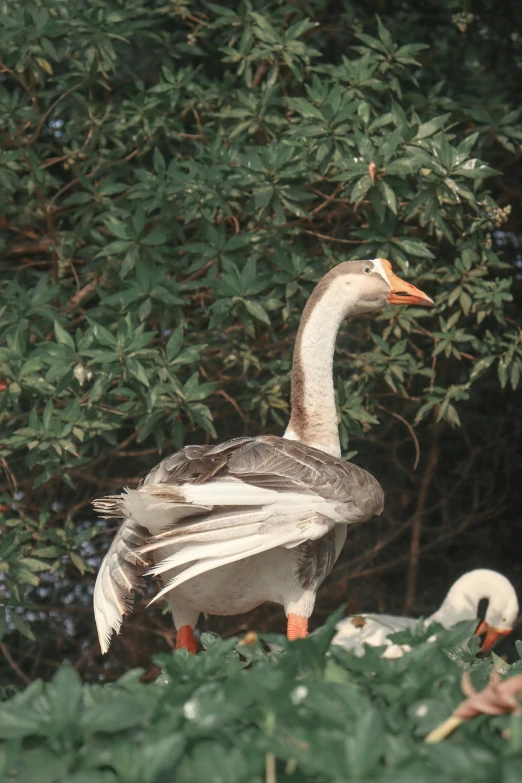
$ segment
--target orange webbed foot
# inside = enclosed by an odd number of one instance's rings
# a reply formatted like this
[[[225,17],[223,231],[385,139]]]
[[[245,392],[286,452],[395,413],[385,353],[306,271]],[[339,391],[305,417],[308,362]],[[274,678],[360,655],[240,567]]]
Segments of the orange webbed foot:
[[[308,635],[308,619],[294,614],[288,614],[287,631],[287,638],[290,640],[294,640],[300,638],[306,638]]]
[[[193,630],[188,624],[178,629],[176,639],[176,649],[186,648],[190,654],[196,654],[196,641]]]

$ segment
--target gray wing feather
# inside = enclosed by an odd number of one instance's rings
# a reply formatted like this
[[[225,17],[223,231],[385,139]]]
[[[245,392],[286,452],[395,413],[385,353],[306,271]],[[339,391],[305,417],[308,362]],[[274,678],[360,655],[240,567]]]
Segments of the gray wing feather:
[[[310,589],[317,590],[318,588],[331,571],[337,558],[335,534],[335,530],[331,530],[321,538],[313,541],[306,541],[294,549],[297,557],[297,575],[299,582],[304,589]]]
[[[373,476],[357,466],[298,442],[272,436],[267,436],[254,439],[230,456],[227,465],[229,473],[252,485],[284,491],[290,491],[318,495],[328,500],[346,505],[348,510],[354,513],[355,519],[351,515],[347,521],[365,521],[374,515],[382,512],[384,496],[381,486]]]
[[[179,484],[184,483],[202,483],[210,479],[217,480],[238,479],[251,485],[283,492],[297,492],[322,496],[327,500],[347,505],[347,521],[364,521],[382,512],[384,497],[381,486],[373,476],[361,468],[301,443],[273,436],[255,438],[238,438],[213,447],[197,446],[188,447],[161,462],[148,475],[142,484],[157,483]]]

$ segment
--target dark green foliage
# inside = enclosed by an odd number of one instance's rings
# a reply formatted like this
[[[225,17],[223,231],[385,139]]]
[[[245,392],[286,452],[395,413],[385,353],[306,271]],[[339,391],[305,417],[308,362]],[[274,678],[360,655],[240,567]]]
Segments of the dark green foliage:
[[[460,646],[472,630],[468,622],[440,634],[435,642],[420,641],[415,634],[401,635],[414,649],[402,659],[391,661],[378,658],[382,649],[368,648],[361,659],[342,649],[328,646],[340,613],[307,640],[288,643],[284,637],[270,637],[285,648],[281,653],[267,653],[259,640],[249,646],[234,639],[224,641],[209,633],[203,639],[205,652],[192,658],[184,651],[156,656],[162,672],[155,683],[145,685],[139,679],[144,670],[132,670],[111,686],[83,685],[72,667],[61,668],[48,685],[38,681],[0,707],[0,771],[3,781],[62,783],[168,783],[228,783],[362,781],[445,783],[467,781],[516,781],[521,773],[522,727],[520,716],[479,717],[459,728],[452,738],[438,745],[426,746],[422,739],[449,716],[462,699],[460,684],[464,668],[470,668],[474,688],[481,689],[488,680],[493,660],[478,660]],[[520,662],[502,672],[508,677],[520,670]]]
[[[410,560],[407,610],[415,603],[419,553],[458,541],[464,550],[416,608],[433,609],[451,580],[472,565],[503,566],[503,552],[516,546],[508,530],[520,507],[520,466],[512,453],[520,428],[516,394],[522,366],[522,342],[514,304],[518,219],[508,208],[521,199],[513,172],[522,139],[522,119],[512,75],[522,56],[512,13],[503,21],[489,0],[474,4],[472,21],[453,0],[424,3],[311,2],[187,2],[11,0],[0,5],[0,252],[1,256],[0,327],[1,514],[0,571],[6,601],[0,619],[11,655],[29,680],[64,654],[95,677],[96,662],[90,599],[94,573],[111,534],[95,523],[88,506],[93,497],[134,484],[155,462],[184,443],[269,431],[280,433],[287,419],[291,350],[298,319],[313,284],[331,265],[350,258],[387,256],[399,272],[434,296],[436,311],[390,307],[377,318],[350,323],[340,336],[337,367],[340,428],[344,452],[376,475],[386,489],[386,515],[351,535],[345,557],[324,593],[331,608],[345,595],[348,579]],[[138,613],[141,641],[119,652],[107,677],[149,658],[149,627]],[[373,609],[380,586],[351,597],[351,610]],[[394,599],[401,601],[405,580],[402,571]],[[163,634],[161,619],[152,613],[154,628]],[[16,676],[6,661],[6,680]]]

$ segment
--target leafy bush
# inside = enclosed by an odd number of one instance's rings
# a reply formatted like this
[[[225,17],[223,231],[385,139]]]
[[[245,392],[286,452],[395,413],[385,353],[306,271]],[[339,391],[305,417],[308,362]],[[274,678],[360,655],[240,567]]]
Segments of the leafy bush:
[[[3,781],[50,783],[161,783],[174,780],[178,783],[229,783],[358,781],[444,783],[467,781],[516,781],[522,773],[522,716],[482,717],[470,720],[443,744],[428,746],[422,742],[427,733],[446,719],[462,699],[460,684],[463,671],[470,668],[474,686],[479,690],[487,683],[493,661],[475,659],[476,639],[465,649],[459,646],[472,630],[468,622],[440,634],[436,642],[425,641],[434,629],[417,628],[399,637],[414,646],[412,652],[394,662],[378,658],[382,648],[368,648],[362,659],[329,644],[334,632],[335,616],[310,639],[288,643],[284,637],[268,637],[285,648],[283,652],[267,654],[258,639],[222,640],[209,633],[203,640],[205,652],[191,658],[185,651],[156,656],[163,673],[155,683],[146,685],[138,681],[143,670],[132,670],[111,686],[83,685],[73,667],[62,667],[48,685],[37,680],[23,692],[0,706],[0,768]],[[509,676],[522,670],[522,660],[509,667],[497,658]]]
[[[6,598],[6,647],[29,679],[66,653],[95,677],[95,645],[90,607],[93,574],[112,533],[93,523],[89,507],[92,497],[134,482],[158,459],[189,441],[281,430],[286,420],[292,341],[306,297],[328,267],[349,258],[382,256],[437,299],[435,314],[399,307],[347,326],[340,339],[338,401],[343,449],[380,478],[387,493],[386,515],[367,531],[354,531],[328,600],[337,604],[349,578],[410,560],[407,607],[414,606],[420,553],[459,540],[469,553],[468,530],[492,564],[497,547],[513,548],[511,537],[488,532],[519,509],[519,466],[510,449],[519,429],[515,395],[522,365],[522,345],[512,298],[517,238],[508,205],[516,192],[509,169],[519,153],[522,127],[509,73],[521,47],[483,1],[474,20],[452,19],[454,3],[431,3],[429,27],[415,4],[389,3],[381,20],[366,3],[186,2],[14,0],[2,6],[0,42],[2,152],[0,159],[0,249],[3,260],[0,311],[1,522],[0,567]],[[146,632],[112,661],[112,674],[143,659]],[[492,62],[486,74],[474,66],[484,57]],[[163,623],[152,615],[157,632],[169,638]],[[511,190],[493,175],[505,170]],[[478,524],[490,525],[479,545]],[[490,60],[502,40],[503,58]]]

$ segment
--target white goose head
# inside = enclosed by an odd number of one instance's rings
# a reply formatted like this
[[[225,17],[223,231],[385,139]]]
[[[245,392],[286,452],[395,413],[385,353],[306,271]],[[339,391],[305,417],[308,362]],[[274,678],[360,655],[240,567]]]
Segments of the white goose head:
[[[465,574],[456,581],[448,593],[441,607],[431,618],[447,627],[464,620],[471,620],[477,618],[479,602],[484,599],[488,600],[488,605],[484,620],[479,625],[476,631],[478,635],[486,634],[482,650],[487,650],[501,637],[509,634],[512,630],[519,613],[518,599],[514,589],[509,580],[499,573],[488,569],[476,569]]]
[[[328,272],[318,284],[312,294],[303,314],[303,321],[306,322],[311,310],[316,308],[320,301],[324,304],[328,301],[329,311],[336,321],[348,316],[382,309],[387,303],[397,305],[415,305],[434,306],[432,299],[414,286],[398,277],[392,270],[391,264],[387,259],[377,258],[372,260],[343,262]]]

